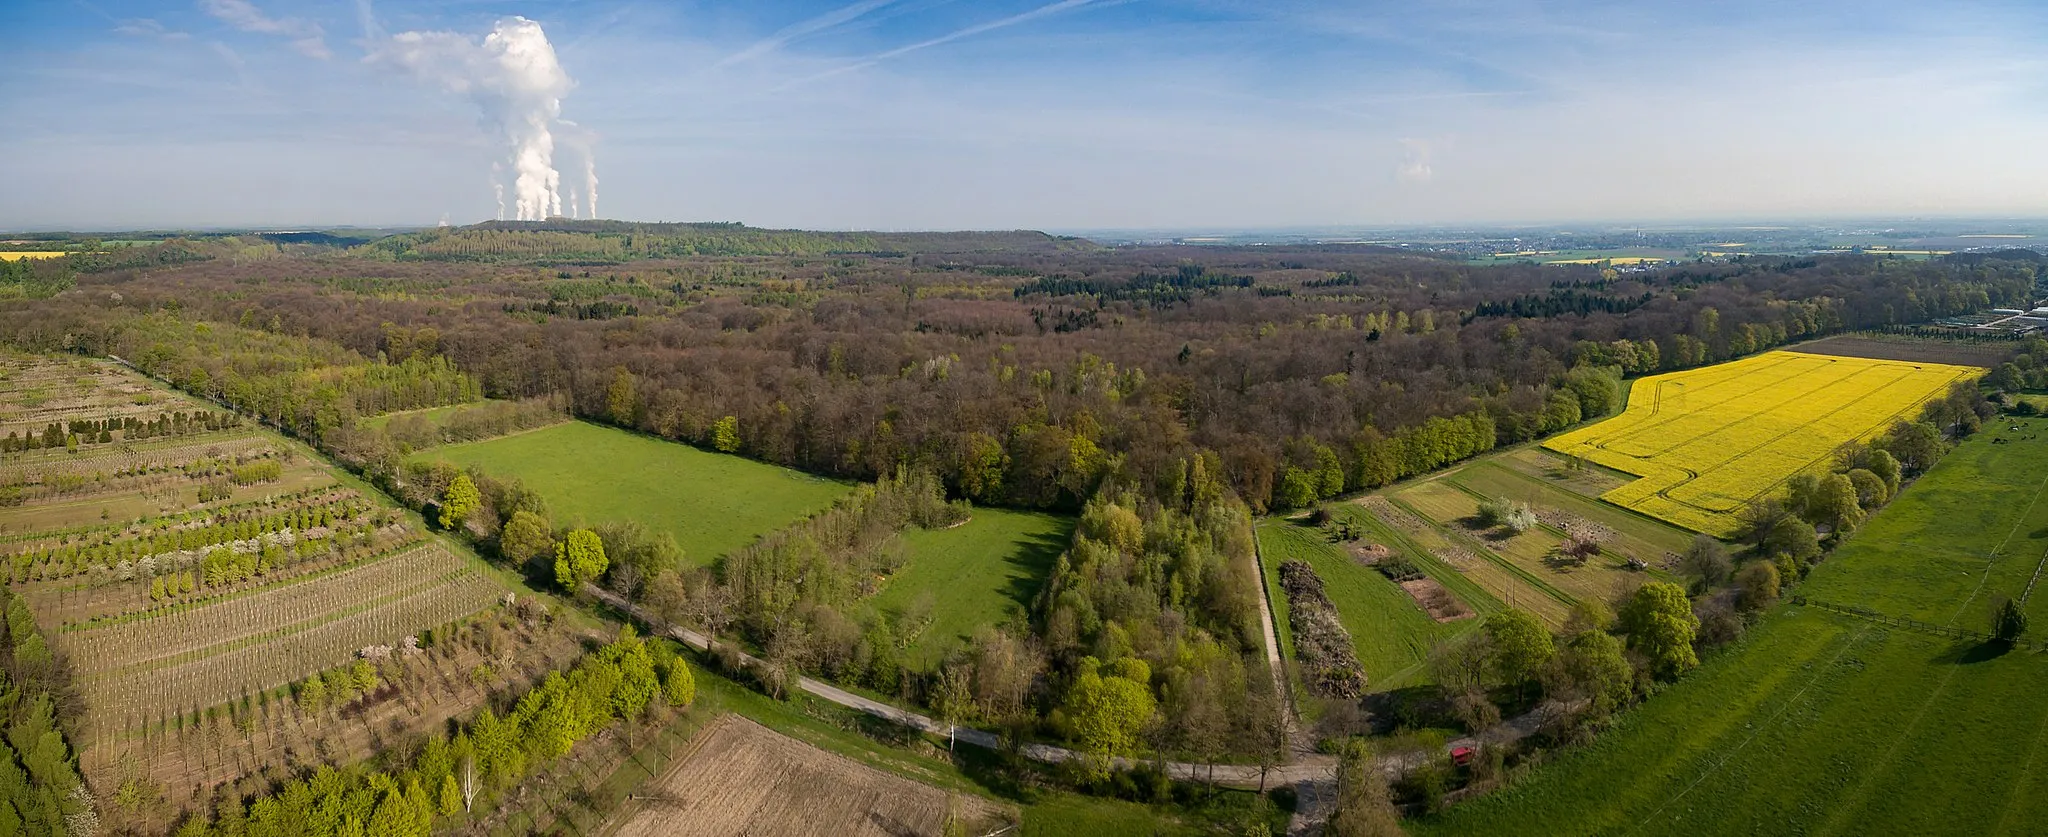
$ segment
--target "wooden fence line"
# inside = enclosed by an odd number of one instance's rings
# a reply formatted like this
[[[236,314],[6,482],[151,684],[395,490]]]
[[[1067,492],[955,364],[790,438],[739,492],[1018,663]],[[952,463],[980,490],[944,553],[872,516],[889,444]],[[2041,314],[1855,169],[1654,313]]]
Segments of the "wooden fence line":
[[[1865,607],[1835,603],[1796,595],[1793,599],[1793,604],[1808,605],[1888,625],[1933,635],[1959,639],[1974,639],[1980,641],[1990,641],[1993,637],[1987,632],[1920,621],[1907,617],[1894,617]],[[2048,641],[2032,647],[2048,651]]]

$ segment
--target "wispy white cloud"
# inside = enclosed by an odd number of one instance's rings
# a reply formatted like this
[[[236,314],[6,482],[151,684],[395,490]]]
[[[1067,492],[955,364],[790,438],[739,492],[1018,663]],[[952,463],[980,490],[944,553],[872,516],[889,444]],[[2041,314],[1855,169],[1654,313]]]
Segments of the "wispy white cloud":
[[[840,26],[898,1],[896,0],[862,0],[788,26],[717,62],[711,69],[719,69],[752,60],[775,51],[795,40]]]
[[[206,13],[239,30],[254,33],[280,36],[289,40],[294,49],[309,57],[325,60],[333,56],[325,42],[323,29],[316,23],[296,18],[275,18],[268,15],[248,0],[200,0],[200,6]]]
[[[958,29],[936,37],[888,50],[848,64],[799,80],[794,84],[803,84],[862,69],[911,53],[1043,18],[1101,2],[1101,0],[1060,0],[1015,15]]]
[[[189,33],[169,29],[156,19],[142,18],[120,20],[114,27],[114,32],[128,36],[152,38],[170,41],[186,40],[191,37]]]

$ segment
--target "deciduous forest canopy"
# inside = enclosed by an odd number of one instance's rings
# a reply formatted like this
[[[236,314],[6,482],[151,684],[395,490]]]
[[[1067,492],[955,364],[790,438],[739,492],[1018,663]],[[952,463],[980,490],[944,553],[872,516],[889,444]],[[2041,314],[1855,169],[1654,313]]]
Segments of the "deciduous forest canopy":
[[[1079,508],[1102,476],[1116,472],[1158,494],[1170,490],[1192,452],[1214,452],[1231,487],[1256,509],[1282,507],[1415,474],[1494,446],[1528,440],[1614,406],[1614,387],[1574,370],[1609,367],[1630,375],[1697,366],[1824,334],[1913,322],[2029,301],[2039,257],[2026,251],[1917,261],[1863,257],[1763,258],[1624,273],[1589,265],[1483,267],[1364,246],[1110,249],[1032,234],[867,235],[787,233],[720,226],[566,222],[540,230],[492,225],[415,234],[302,256],[210,242],[172,241],[109,260],[81,260],[78,290],[0,316],[23,347],[120,354],[216,393],[310,437],[349,433],[349,416],[395,408],[458,370],[491,398],[529,398],[563,392],[578,415],[714,448],[721,426],[739,453],[828,475],[872,480],[905,463],[933,467],[956,496],[1011,506]],[[321,387],[280,386],[265,379],[338,351],[390,362],[389,381],[331,381]]]

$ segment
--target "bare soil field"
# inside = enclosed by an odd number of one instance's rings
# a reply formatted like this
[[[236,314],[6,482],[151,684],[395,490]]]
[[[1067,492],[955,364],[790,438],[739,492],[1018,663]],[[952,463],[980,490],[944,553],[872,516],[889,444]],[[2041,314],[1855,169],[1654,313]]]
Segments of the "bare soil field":
[[[1401,582],[1399,586],[1437,622],[1444,623],[1472,617],[1474,613],[1434,579],[1424,578]]]
[[[651,784],[619,815],[614,837],[736,837],[740,835],[842,837],[935,837],[944,831],[950,813],[970,826],[996,820],[995,806],[890,775],[776,733],[746,718],[728,714],[698,733],[693,750],[657,782]]]
[[[1950,342],[1920,338],[1841,335],[1788,347],[1788,351],[1810,354],[1982,367],[1989,368],[2006,359],[2012,352],[2011,345]]]

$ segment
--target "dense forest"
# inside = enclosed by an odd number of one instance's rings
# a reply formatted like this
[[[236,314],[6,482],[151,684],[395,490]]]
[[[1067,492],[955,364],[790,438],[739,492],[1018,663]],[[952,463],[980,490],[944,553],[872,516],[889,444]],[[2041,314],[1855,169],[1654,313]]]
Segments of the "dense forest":
[[[1112,473],[1150,497],[1167,495],[1193,455],[1214,453],[1221,478],[1257,512],[1414,475],[1501,444],[1517,443],[1606,411],[1615,403],[1614,377],[1708,364],[1801,339],[2030,302],[2039,262],[2023,257],[1910,261],[1853,256],[1698,265],[1624,274],[1589,266],[1477,266],[1365,247],[1223,249],[1151,248],[697,257],[598,267],[388,262],[335,252],[306,258],[224,257],[168,267],[122,267],[84,274],[76,291],[0,313],[0,323],[22,347],[112,353],[317,439],[357,413],[465,399],[468,387],[493,398],[563,397],[575,414],[709,447],[724,427],[746,455],[823,474],[871,480],[910,464],[938,472],[953,495],[988,504],[1079,509]],[[320,378],[339,353],[391,365],[355,381]],[[463,233],[524,241],[507,253],[562,235],[594,240],[598,233],[467,229]]]

